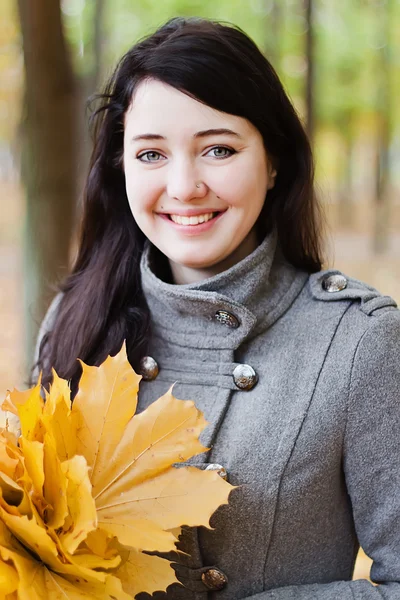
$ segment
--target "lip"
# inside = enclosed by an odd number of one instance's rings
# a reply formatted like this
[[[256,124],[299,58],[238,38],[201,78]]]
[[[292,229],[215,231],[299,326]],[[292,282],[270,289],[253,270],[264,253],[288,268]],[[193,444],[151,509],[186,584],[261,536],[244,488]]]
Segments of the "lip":
[[[169,220],[168,214],[178,214],[176,213],[157,213],[161,218],[170,224],[170,226],[174,228],[181,233],[191,236],[198,235],[211,229],[216,222],[221,219],[227,210],[227,209],[218,214],[217,216],[210,220],[206,222],[196,225],[183,225],[176,223],[170,219]],[[196,214],[206,214],[204,213],[198,213]],[[195,216],[192,212],[191,216]],[[212,212],[218,212],[216,211],[209,211]]]
[[[156,214],[163,215],[172,215],[170,214],[181,216],[187,216],[187,217],[200,215],[217,212],[225,212],[217,208],[206,208],[208,207],[203,208],[196,209],[196,208],[186,209],[178,208],[173,210],[167,211],[159,212]]]

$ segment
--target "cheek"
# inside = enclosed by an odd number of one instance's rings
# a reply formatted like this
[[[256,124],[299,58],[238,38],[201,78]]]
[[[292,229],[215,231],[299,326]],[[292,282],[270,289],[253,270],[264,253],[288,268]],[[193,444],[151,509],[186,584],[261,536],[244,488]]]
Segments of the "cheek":
[[[234,206],[247,206],[250,199],[252,206],[256,207],[264,202],[267,190],[268,178],[265,162],[261,161],[257,163],[245,161],[247,163],[236,167],[224,179],[220,187],[221,197],[225,197]]]
[[[159,197],[160,191],[160,187],[157,182],[157,178],[148,174],[135,169],[127,165],[125,172],[126,192],[131,209],[134,215],[144,214],[152,211]]]

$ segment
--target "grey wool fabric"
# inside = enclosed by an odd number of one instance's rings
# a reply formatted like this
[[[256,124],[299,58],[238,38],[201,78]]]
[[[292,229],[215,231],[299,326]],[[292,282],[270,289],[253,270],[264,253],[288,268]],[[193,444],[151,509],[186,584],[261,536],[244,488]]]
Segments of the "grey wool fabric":
[[[227,469],[229,482],[238,487],[231,493],[229,505],[220,507],[211,520],[212,528],[185,528],[179,546],[189,554],[175,554],[177,574],[183,585],[172,585],[166,593],[156,592],[154,600],[400,600],[400,313],[394,301],[361,282],[347,277],[347,288],[334,293],[324,290],[323,282],[334,270],[308,275],[284,261],[275,233],[266,237],[253,253],[225,272],[195,284],[173,285],[157,277],[158,250],[147,241],[141,262],[142,285],[152,318],[152,334],[149,353],[159,364],[159,375],[152,381],[141,381],[139,393],[139,410],[143,410],[175,383],[173,394],[180,399],[193,399],[209,423],[201,439],[210,451],[189,461],[201,468],[217,463]],[[371,576],[376,586],[365,580],[350,581],[359,544],[373,560]],[[240,364],[250,365],[258,375],[258,383],[249,391],[238,389],[231,373]],[[202,575],[213,567],[222,571],[229,582],[221,591],[209,591],[203,582]],[[228,311],[238,319],[239,327],[231,328],[214,317],[218,310]],[[51,325],[60,297],[56,298],[44,321],[39,338]],[[139,594],[139,600],[150,599],[148,594]]]

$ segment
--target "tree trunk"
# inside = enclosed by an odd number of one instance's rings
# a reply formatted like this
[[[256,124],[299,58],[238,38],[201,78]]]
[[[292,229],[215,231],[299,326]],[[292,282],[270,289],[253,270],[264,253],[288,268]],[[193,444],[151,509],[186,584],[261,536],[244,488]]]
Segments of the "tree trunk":
[[[94,69],[91,81],[91,88],[90,92],[91,94],[97,91],[99,86],[103,67],[104,46],[103,23],[105,8],[105,0],[97,0],[94,18],[93,31],[93,43],[94,65]]]
[[[79,108],[78,112],[80,137],[79,152],[79,165],[77,177],[78,189],[83,190],[87,176],[92,148],[92,142],[88,128],[88,115],[86,108],[88,99],[94,94],[99,92],[101,87],[101,80],[104,68],[104,43],[105,37],[103,33],[103,24],[106,5],[105,0],[96,0],[93,16],[93,28],[85,45],[85,51],[89,56],[93,57],[93,69],[86,75],[81,77],[78,82],[79,93],[78,104]],[[78,203],[76,217],[77,221],[80,221],[81,211],[81,203]],[[74,246],[77,241],[75,238],[73,242]],[[72,251],[76,251],[75,246]]]
[[[24,291],[25,297],[26,373],[31,365],[38,327],[54,291],[54,285],[65,274],[68,267],[70,243],[75,211],[78,133],[76,111],[76,86],[63,29],[59,0],[17,0],[21,25],[26,79],[23,127],[22,175],[26,190],[26,216],[24,242]]]

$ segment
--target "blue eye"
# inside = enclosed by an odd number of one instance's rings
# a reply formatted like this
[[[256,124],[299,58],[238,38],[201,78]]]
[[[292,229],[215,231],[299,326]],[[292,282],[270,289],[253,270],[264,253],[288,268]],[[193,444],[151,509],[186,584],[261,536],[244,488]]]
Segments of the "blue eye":
[[[228,147],[222,146],[215,146],[207,152],[206,156],[210,155],[211,151],[213,153],[212,157],[218,159],[223,159],[227,158],[236,153],[236,151]],[[137,156],[137,159],[143,162],[152,163],[158,162],[164,159],[163,155],[156,151],[147,151]]]
[[[214,148],[210,149],[207,155],[211,152],[214,152],[213,158],[222,159],[227,158],[236,153],[236,151],[230,148],[222,146],[215,146]]]
[[[158,152],[154,151],[148,151],[136,157],[138,158],[137,159],[142,161],[143,162],[158,162],[159,158],[159,157],[163,156]],[[143,158],[147,156],[147,160]]]

